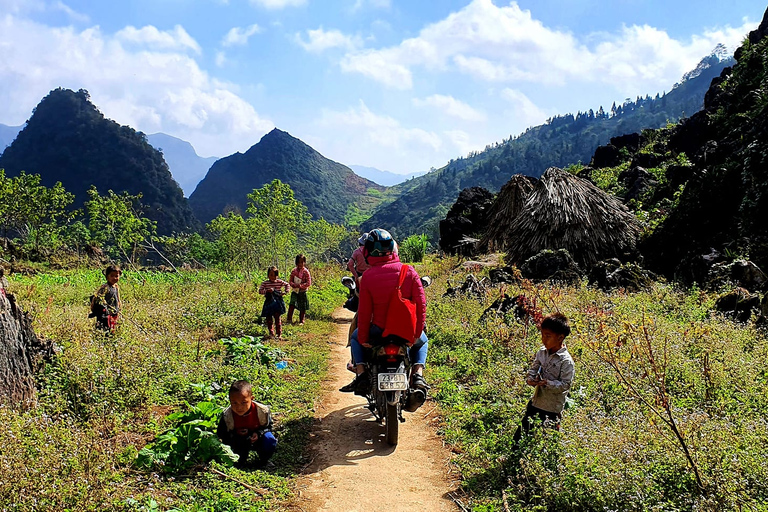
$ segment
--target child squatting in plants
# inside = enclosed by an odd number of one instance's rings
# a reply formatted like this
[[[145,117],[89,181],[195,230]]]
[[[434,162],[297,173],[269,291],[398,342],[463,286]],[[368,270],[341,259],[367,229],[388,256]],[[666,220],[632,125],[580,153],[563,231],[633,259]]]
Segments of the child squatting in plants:
[[[299,324],[304,325],[306,311],[309,309],[309,303],[306,291],[311,285],[311,276],[309,271],[306,267],[306,256],[303,254],[298,254],[295,259],[296,267],[291,271],[289,280],[291,289],[291,293],[289,307],[287,315],[287,321],[290,325],[293,321],[293,314],[295,309],[299,309]]]
[[[252,386],[248,381],[238,380],[233,383],[229,390],[229,396],[230,406],[223,412],[217,428],[217,434],[222,443],[230,446],[233,452],[239,456],[237,467],[246,467],[250,452],[255,451],[258,458],[257,466],[265,466],[276,450],[277,441],[272,431],[272,419],[269,407],[253,400]]]
[[[545,424],[559,429],[559,425],[567,394],[571,386],[575,372],[574,362],[564,343],[564,339],[570,334],[570,326],[567,317],[559,312],[546,316],[542,321],[540,329],[541,333],[542,347],[536,352],[534,360],[526,375],[526,383],[534,388],[533,396],[527,405],[524,417],[514,436],[515,443],[519,442],[524,432],[528,433],[536,417]]]
[[[277,267],[271,266],[268,270],[268,279],[262,282],[259,288],[259,293],[265,296],[265,301],[262,309],[261,316],[266,318],[269,335],[271,338],[276,334],[278,338],[281,337],[282,331],[281,317],[286,311],[283,294],[288,292],[289,288],[289,283],[278,278],[279,273]]]

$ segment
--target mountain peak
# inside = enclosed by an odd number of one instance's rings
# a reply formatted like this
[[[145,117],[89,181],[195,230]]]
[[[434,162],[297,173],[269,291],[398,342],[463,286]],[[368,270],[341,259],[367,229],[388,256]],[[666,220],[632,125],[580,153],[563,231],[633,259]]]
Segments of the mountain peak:
[[[731,65],[735,63],[732,50],[728,48],[722,43],[718,43],[709,55],[703,58],[694,69],[684,74],[680,83],[675,85],[676,87],[683,83],[699,76],[708,69],[719,64],[724,63]]]

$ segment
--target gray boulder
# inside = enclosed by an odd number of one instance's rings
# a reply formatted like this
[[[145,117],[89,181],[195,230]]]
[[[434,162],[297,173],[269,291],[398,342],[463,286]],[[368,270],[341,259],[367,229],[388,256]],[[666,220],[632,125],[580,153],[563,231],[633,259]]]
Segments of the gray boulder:
[[[544,250],[529,258],[521,265],[520,269],[523,277],[527,279],[538,280],[551,280],[572,283],[578,282],[581,278],[583,272],[567,250],[563,249],[559,249],[555,251],[551,250]]]
[[[753,313],[758,311],[761,305],[759,296],[755,294],[751,294],[748,290],[739,287],[731,291],[720,296],[716,301],[714,307],[718,311],[738,322],[747,322],[751,317]]]
[[[611,259],[598,262],[590,271],[589,276],[589,282],[603,290],[608,291],[613,289],[622,288],[628,291],[633,292],[649,289],[657,278],[657,276],[651,272],[644,269],[638,265],[633,263],[622,264],[618,259]]]
[[[756,291],[762,289],[768,281],[766,274],[755,264],[748,260],[740,259],[730,262],[724,262],[713,264],[709,272],[709,280],[710,286],[716,287],[731,284],[750,290]]]

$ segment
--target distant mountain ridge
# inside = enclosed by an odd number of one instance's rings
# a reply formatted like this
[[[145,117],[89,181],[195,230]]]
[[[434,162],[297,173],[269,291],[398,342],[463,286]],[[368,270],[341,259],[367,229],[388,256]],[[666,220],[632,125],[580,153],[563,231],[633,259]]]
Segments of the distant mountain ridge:
[[[155,133],[147,136],[149,143],[161,152],[175,180],[181,187],[187,197],[192,193],[197,185],[204,177],[218,157],[202,157],[197,154],[193,146],[188,142],[164,133]]]
[[[374,182],[380,185],[390,187],[408,180],[412,178],[426,174],[427,171],[408,173],[410,174],[399,174],[387,171],[385,171],[372,167],[357,165],[349,165],[350,168],[358,175]]]
[[[11,144],[23,127],[24,126],[11,126],[0,124],[0,154],[2,154],[6,147]]]
[[[237,153],[217,160],[190,196],[190,204],[197,217],[206,223],[228,210],[246,211],[247,205],[247,194],[277,178],[290,185],[297,199],[305,205],[314,218],[325,218],[328,222],[343,223],[350,212],[370,210],[373,204],[377,204],[384,187],[357,175],[346,166],[328,159],[300,140],[281,130],[275,128],[244,153]],[[369,194],[373,189],[377,193]]]
[[[91,103],[89,93],[84,90],[74,91],[60,88],[52,91],[37,105],[31,117],[11,145],[7,147],[0,157],[0,168],[4,168],[9,176],[18,175],[21,171],[40,175],[44,185],[51,186],[60,181],[66,190],[76,195],[74,207],[81,207],[88,198],[87,193],[92,184],[96,186],[100,194],[104,194],[110,189],[118,193],[125,191],[133,195],[141,193],[147,217],[157,222],[158,234],[197,231],[201,226],[194,216],[179,186],[173,179],[163,156],[148,143],[145,135],[128,126],[122,126],[107,118]]]
[[[723,56],[719,45],[712,54],[704,58],[693,73],[664,95],[648,96],[606,109],[556,116],[549,119],[545,124],[530,128],[520,135],[486,146],[485,150],[451,161],[440,169],[397,185],[388,191],[389,202],[383,203],[363,225],[363,229],[381,227],[389,230],[398,238],[419,233],[427,233],[435,242],[439,237],[437,223],[444,217],[462,189],[473,186],[480,186],[495,192],[515,174],[539,177],[549,166],[564,167],[581,162],[589,162],[596,148],[613,137],[650,128],[658,128],[699,111],[702,107],[710,82],[734,61],[730,56]]]

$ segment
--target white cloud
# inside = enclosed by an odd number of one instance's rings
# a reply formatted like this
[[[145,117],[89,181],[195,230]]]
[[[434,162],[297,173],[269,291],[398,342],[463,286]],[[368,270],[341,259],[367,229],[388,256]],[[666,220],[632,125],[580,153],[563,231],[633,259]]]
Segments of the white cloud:
[[[218,68],[219,67],[224,67],[226,64],[228,60],[224,51],[217,51],[216,53],[215,62]]]
[[[244,28],[238,27],[234,27],[230,29],[223,39],[221,44],[225,47],[238,46],[246,45],[250,37],[261,31],[260,27],[256,23]]]
[[[470,135],[466,132],[462,130],[446,130],[444,133],[449,140],[456,149],[456,153],[460,155],[465,155],[474,150],[478,150],[482,148],[482,145],[472,144],[470,140]]]
[[[367,6],[377,9],[387,9],[391,8],[391,0],[356,0],[352,8],[352,11],[357,11]]]
[[[341,48],[349,50],[353,50],[363,45],[360,37],[347,35],[336,29],[326,31],[321,26],[317,29],[313,30],[307,30],[307,42],[299,33],[295,34],[295,41],[307,51],[314,53],[320,53],[331,48]]]
[[[371,50],[346,55],[342,60],[340,64],[343,71],[348,72],[357,72],[369,77],[390,87],[403,90],[412,88],[413,84],[412,74],[409,68],[405,65],[397,62],[397,59],[388,54],[386,50],[379,51]]]
[[[151,50],[191,50],[198,54],[202,53],[199,45],[180,25],[176,25],[172,31],[162,31],[153,26],[149,25],[138,29],[132,26],[128,26],[115,34],[115,38],[119,41],[140,46],[145,46]]]
[[[397,46],[349,52],[341,61],[342,70],[362,74],[393,88],[408,89],[413,86],[413,73],[419,68],[435,71],[458,71],[483,81],[507,83],[522,81],[552,85],[566,82],[599,83],[609,84],[628,92],[637,91],[642,92],[668,86],[676,81],[719,43],[734,47],[756,23],[745,22],[742,26],[711,29],[687,40],[676,40],[663,30],[648,26],[624,26],[614,33],[592,34],[579,38],[571,33],[546,26],[513,1],[506,6],[495,6],[492,0],[473,0],[469,5],[440,21],[424,27],[416,37],[405,39]]]
[[[308,140],[312,140],[316,148],[330,158],[335,158],[345,163],[367,165],[390,169],[394,172],[404,173],[427,169],[436,163],[444,160],[444,154],[451,154],[455,149],[446,147],[441,134],[420,128],[403,126],[397,119],[371,111],[364,101],[360,99],[359,104],[344,111],[323,110],[321,118],[311,125],[317,131],[315,135],[309,134]]]
[[[197,46],[180,26],[170,33],[129,27],[112,36],[95,27],[80,31],[71,28],[53,28],[12,16],[0,17],[0,47],[4,56],[0,61],[0,97],[4,97],[4,123],[19,124],[30,115],[31,110],[50,90],[59,87],[89,90],[92,100],[107,117],[148,133],[162,131],[190,141],[201,155],[223,155],[246,149],[274,125],[257,113],[253,106],[237,95],[235,87],[217,80],[204,71],[186,51]]]
[[[506,88],[501,91],[501,96],[512,106],[512,113],[519,121],[522,120],[525,126],[532,126],[542,124],[547,118],[551,116],[537,106],[524,94],[517,90]]]
[[[0,0],[0,13],[7,14],[23,14],[37,12],[44,12],[59,11],[64,13],[71,19],[77,22],[86,23],[90,20],[88,16],[76,11],[70,7],[61,0],[57,0],[53,2],[49,2],[42,0]]]
[[[487,118],[485,114],[473,108],[467,104],[449,95],[442,95],[436,94],[423,99],[414,98],[412,101],[413,105],[419,107],[432,107],[439,110],[446,115],[467,121],[483,121]]]
[[[307,0],[250,0],[251,4],[259,6],[267,9],[274,10],[282,9],[288,7],[292,7],[301,6],[305,4]]]

